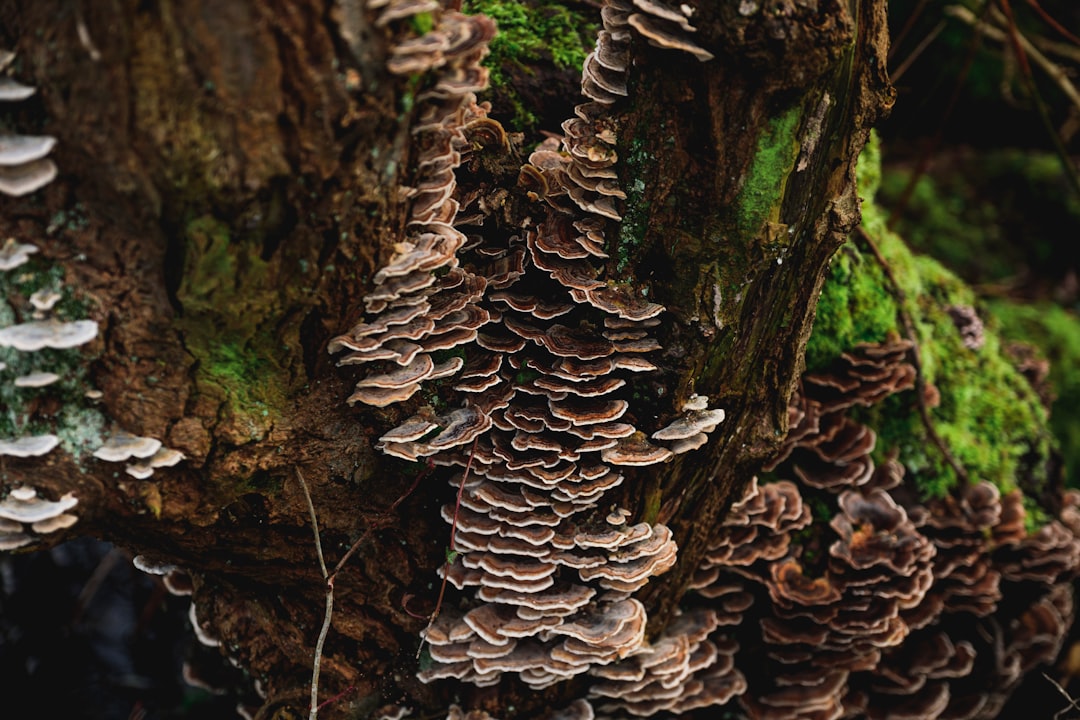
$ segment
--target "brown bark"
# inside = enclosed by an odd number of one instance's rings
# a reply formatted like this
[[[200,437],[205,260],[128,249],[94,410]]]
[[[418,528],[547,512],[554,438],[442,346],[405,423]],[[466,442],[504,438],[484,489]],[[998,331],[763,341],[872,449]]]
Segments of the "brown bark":
[[[323,660],[322,698],[349,693],[321,713],[325,718],[354,716],[399,699],[437,712],[459,688],[422,686],[415,680],[417,635],[433,607],[448,530],[437,511],[454,493],[434,472],[390,514],[419,469],[377,455],[372,440],[413,409],[361,410],[345,406],[355,374],[332,366],[325,341],[360,319],[367,281],[404,229],[404,207],[395,188],[409,180],[409,83],[384,72],[389,34],[372,27],[357,3],[249,0],[81,3],[38,0],[0,5],[3,41],[19,53],[18,77],[41,87],[38,101],[23,112],[45,118],[45,130],[59,137],[60,180],[30,198],[0,200],[0,232],[34,242],[83,298],[103,331],[90,349],[92,385],[105,392],[98,408],[111,427],[158,438],[185,453],[187,461],[140,482],[91,457],[56,452],[44,459],[4,459],[4,487],[30,483],[52,497],[73,490],[80,499],[79,531],[192,570],[199,617],[269,693],[261,718],[287,706],[304,713],[324,594],[297,469],[310,485],[330,565],[360,536],[368,538],[335,582],[336,606]],[[662,331],[664,375],[642,383],[643,415],[671,412],[672,395],[707,394],[729,413],[707,449],[631,475],[621,502],[644,521],[666,520],[675,529],[681,558],[675,570],[648,586],[654,630],[669,618],[731,493],[745,483],[786,431],[786,410],[827,261],[858,219],[853,165],[873,120],[888,106],[883,1],[804,5],[774,1],[749,18],[738,14],[739,2],[699,3],[699,40],[719,56],[708,64],[638,42],[631,103],[620,124],[622,186],[641,184],[608,272],[650,288],[671,313]],[[472,180],[493,193],[501,186],[512,193],[503,222],[517,222],[516,155],[485,158]],[[476,694],[476,701],[504,715],[527,715],[550,701],[506,684]],[[788,144],[776,169],[754,169],[773,134]],[[751,198],[751,180],[765,175],[765,196]],[[573,697],[577,687],[553,690],[551,696]],[[83,220],[57,224],[60,212]]]

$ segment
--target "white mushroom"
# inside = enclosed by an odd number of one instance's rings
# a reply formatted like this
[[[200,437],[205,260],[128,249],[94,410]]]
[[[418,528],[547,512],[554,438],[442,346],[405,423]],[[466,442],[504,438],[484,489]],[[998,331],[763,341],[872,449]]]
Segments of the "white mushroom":
[[[42,289],[33,293],[29,299],[35,310],[42,312],[47,312],[51,310],[62,297],[60,293],[51,289]]]
[[[15,197],[21,196],[34,192],[50,182],[57,176],[58,170],[55,164],[47,158],[16,166],[0,166],[0,193]]]
[[[0,504],[0,517],[10,520],[25,523],[36,523],[52,519],[73,508],[78,502],[73,493],[67,493],[57,501],[51,501],[37,496],[35,491],[33,497],[28,497],[27,486],[23,486],[18,493],[13,491]],[[28,488],[32,492],[34,488]]]
[[[32,162],[43,158],[52,150],[56,143],[56,138],[49,136],[9,135],[0,137],[0,166],[14,166]]]
[[[61,378],[58,374],[50,372],[35,372],[15,378],[14,383],[15,387],[30,388],[37,388],[46,386],[56,382]]]
[[[109,438],[103,446],[94,451],[93,456],[108,462],[123,462],[132,457],[141,458],[148,458],[154,455],[161,447],[161,441],[153,438],[136,436],[120,431]]]
[[[40,534],[47,534],[71,527],[78,521],[78,517],[70,514],[63,513],[51,518],[33,523],[31,526],[34,531]]]
[[[47,434],[36,436],[26,436],[9,440],[0,439],[0,456],[4,455],[18,457],[33,457],[43,455],[52,450],[59,443],[59,439],[56,435]]]
[[[36,88],[32,86],[28,86],[6,77],[0,77],[0,101],[20,101],[30,97],[36,92]]]
[[[82,320],[70,322],[62,322],[54,320],[34,321],[11,326],[0,329],[0,347],[11,347],[24,352],[34,352],[44,348],[69,349],[88,343],[96,337],[98,332],[98,324],[91,320]]]
[[[6,271],[11,270],[20,266],[28,261],[30,255],[38,252],[39,248],[32,244],[18,242],[14,238],[8,237],[0,249],[0,271]]]
[[[125,468],[125,472],[135,478],[141,480],[146,479],[153,475],[154,469],[146,464],[137,463],[135,464],[128,464]]]

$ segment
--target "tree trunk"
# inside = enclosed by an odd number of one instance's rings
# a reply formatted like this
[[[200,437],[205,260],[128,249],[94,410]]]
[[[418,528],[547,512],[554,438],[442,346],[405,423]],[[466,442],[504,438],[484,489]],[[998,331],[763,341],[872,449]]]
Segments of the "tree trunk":
[[[455,498],[444,469],[387,458],[374,448],[377,438],[426,404],[457,402],[424,394],[387,409],[345,404],[359,373],[334,366],[327,342],[362,320],[373,277],[405,236],[410,201],[399,188],[416,183],[416,98],[438,73],[394,75],[386,69],[394,48],[453,10],[435,10],[376,25],[380,12],[359,2],[232,0],[69,2],[34,0],[0,5],[2,42],[17,52],[12,75],[39,88],[33,99],[3,106],[14,126],[57,136],[58,179],[36,194],[1,200],[0,232],[41,248],[29,263],[0,279],[16,321],[30,321],[29,295],[44,286],[63,284],[56,318],[97,320],[98,337],[81,349],[10,355],[11,370],[66,368],[65,379],[41,390],[7,391],[4,437],[54,433],[61,447],[39,458],[3,457],[3,486],[29,485],[52,500],[74,492],[79,520],[71,529],[37,538],[35,549],[80,533],[99,537],[192,574],[198,621],[259,684],[267,697],[260,718],[307,712],[315,644],[323,621],[325,595],[304,488],[309,488],[327,562],[332,568],[356,540],[364,541],[335,579],[333,617],[321,659],[320,698],[346,693],[319,715],[350,718],[398,701],[437,714],[455,694],[504,716],[528,716],[581,693],[573,682],[533,695],[514,683],[486,690],[416,681],[419,634],[441,595],[437,573],[450,539],[439,508]],[[679,548],[678,563],[642,591],[653,635],[667,624],[705,550],[710,529],[784,436],[790,399],[829,259],[859,219],[854,166],[872,122],[888,108],[884,0],[758,4],[730,1],[692,5],[693,43],[716,57],[707,61],[633,37],[629,96],[614,106],[620,186],[627,192],[621,225],[609,223],[606,279],[624,283],[667,307],[653,360],[661,369],[636,383],[634,415],[647,434],[667,424],[694,392],[728,413],[707,446],[662,465],[624,470],[628,480],[604,499],[628,509],[636,522],[669,524]],[[486,238],[518,232],[526,216],[543,216],[517,179],[533,138],[510,134],[510,146],[476,145],[457,182],[495,207],[481,231]],[[142,480],[91,454],[119,432],[158,440],[186,457]],[[564,118],[537,109],[541,127],[555,129]],[[532,63],[541,77],[558,75],[547,59]],[[443,602],[455,605],[463,595],[450,587]]]

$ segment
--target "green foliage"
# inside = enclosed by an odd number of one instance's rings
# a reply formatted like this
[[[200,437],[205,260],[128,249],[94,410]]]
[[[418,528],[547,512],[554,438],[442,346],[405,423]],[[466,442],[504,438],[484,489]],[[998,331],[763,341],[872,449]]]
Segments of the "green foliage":
[[[624,275],[633,269],[635,257],[643,245],[648,227],[649,211],[649,204],[645,199],[646,184],[641,178],[642,171],[652,160],[641,139],[636,138],[630,142],[629,151],[625,158],[628,170],[628,177],[636,178],[626,189],[627,197],[622,221],[619,225],[619,236],[616,245],[616,269],[620,275]]]
[[[884,273],[873,257],[859,252],[852,244],[847,244],[835,257],[817,307],[814,331],[807,345],[806,364],[809,371],[819,370],[829,366],[841,353],[863,342],[884,342],[889,334],[898,332],[898,303],[888,289]]]
[[[972,283],[988,283],[1012,277],[1026,269],[1054,276],[1070,264],[1072,247],[1060,242],[1062,227],[1080,227],[1080,198],[1070,191],[1055,154],[1009,149],[975,154],[961,154],[939,161],[931,172],[918,180],[896,228],[916,251],[929,253]],[[909,181],[910,169],[887,170],[882,177],[881,203],[888,207],[895,207]]]

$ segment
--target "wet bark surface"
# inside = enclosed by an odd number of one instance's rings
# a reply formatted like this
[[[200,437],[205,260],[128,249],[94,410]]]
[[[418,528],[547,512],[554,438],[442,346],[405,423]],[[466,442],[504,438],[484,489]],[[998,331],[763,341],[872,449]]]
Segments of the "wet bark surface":
[[[359,538],[365,540],[336,580],[334,617],[322,660],[321,697],[347,694],[321,713],[324,718],[358,716],[390,701],[440,709],[458,688],[421,686],[414,678],[418,635],[434,605],[449,532],[438,511],[454,492],[434,474],[408,493],[421,467],[378,456],[373,439],[416,408],[365,410],[344,405],[356,376],[325,354],[327,339],[358,321],[368,280],[403,233],[404,209],[397,187],[409,183],[410,85],[383,70],[389,39],[354,3],[222,1],[73,3],[40,1],[0,3],[0,40],[19,53],[14,75],[41,88],[35,99],[9,116],[58,137],[60,179],[27,199],[0,198],[0,234],[34,242],[80,296],[102,332],[85,353],[107,427],[158,438],[187,455],[185,462],[139,481],[92,457],[3,458],[4,488],[28,483],[53,496],[75,491],[81,520],[71,533],[89,534],[192,571],[198,619],[269,694],[260,718],[306,711],[313,649],[322,619],[325,595],[298,470],[310,488],[330,566]],[[620,118],[621,181],[631,197],[609,275],[650,287],[650,297],[670,309],[661,334],[665,374],[639,389],[658,412],[694,392],[708,395],[729,413],[707,449],[632,476],[621,502],[647,522],[669,522],[681,547],[679,565],[647,588],[656,630],[670,617],[704,548],[710,527],[786,432],[786,410],[828,260],[858,219],[853,165],[871,124],[888,106],[883,2],[806,6],[774,2],[749,19],[738,14],[738,3],[701,4],[701,41],[719,57],[708,64],[638,42],[629,111]],[[503,222],[514,223],[518,153],[488,156],[475,178],[510,195]],[[473,705],[523,716],[551,701],[505,684],[501,690],[476,691]],[[67,400],[45,396],[35,413]],[[566,687],[550,696],[574,697],[581,687]]]

